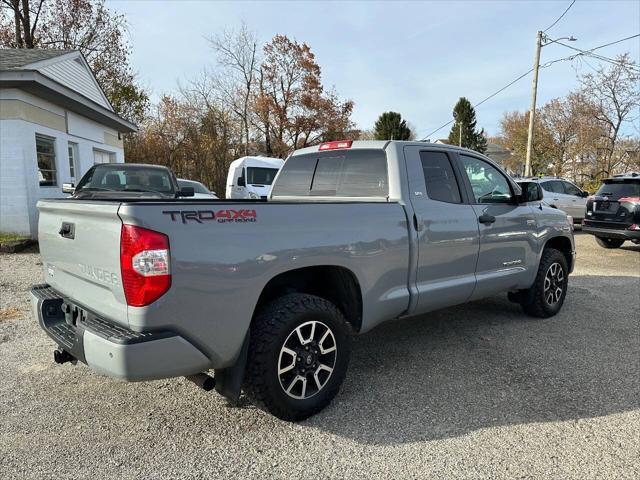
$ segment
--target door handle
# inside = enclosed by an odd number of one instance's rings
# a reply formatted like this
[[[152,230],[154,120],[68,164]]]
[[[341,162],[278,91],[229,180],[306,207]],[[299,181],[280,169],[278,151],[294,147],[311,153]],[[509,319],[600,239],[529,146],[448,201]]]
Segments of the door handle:
[[[479,222],[485,224],[490,224],[495,222],[496,221],[496,217],[492,215],[486,214],[482,214],[478,219]]]
[[[422,217],[419,216],[414,213],[413,218],[414,227],[417,232],[421,231],[423,227],[423,222]]]
[[[558,201],[560,199],[558,198],[553,198],[554,201]]]

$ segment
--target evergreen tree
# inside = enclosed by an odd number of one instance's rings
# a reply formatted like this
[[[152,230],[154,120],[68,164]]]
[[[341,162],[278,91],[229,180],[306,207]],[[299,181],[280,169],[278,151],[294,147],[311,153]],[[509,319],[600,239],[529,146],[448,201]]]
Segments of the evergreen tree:
[[[377,140],[409,140],[413,138],[413,133],[399,113],[395,112],[383,112],[374,125],[374,138]]]
[[[468,99],[462,96],[453,109],[453,114],[455,121],[449,134],[448,139],[450,144],[457,145],[483,153],[487,150],[487,142],[482,129],[479,133],[476,129],[476,116],[475,111]],[[462,133],[462,142],[460,142],[460,136]]]

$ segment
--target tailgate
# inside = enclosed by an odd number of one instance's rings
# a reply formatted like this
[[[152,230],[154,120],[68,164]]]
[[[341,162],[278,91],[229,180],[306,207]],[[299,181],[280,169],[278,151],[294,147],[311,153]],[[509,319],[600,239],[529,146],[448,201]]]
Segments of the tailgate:
[[[633,223],[634,209],[635,205],[627,202],[620,203],[618,198],[595,196],[587,205],[587,220],[594,224],[600,224],[604,228],[624,229]]]
[[[38,202],[39,218],[39,243],[44,269],[45,281],[55,289],[79,305],[124,326],[128,326],[127,306],[121,279],[120,262],[120,239],[122,222],[118,215],[119,203],[96,202],[71,200],[43,200]]]

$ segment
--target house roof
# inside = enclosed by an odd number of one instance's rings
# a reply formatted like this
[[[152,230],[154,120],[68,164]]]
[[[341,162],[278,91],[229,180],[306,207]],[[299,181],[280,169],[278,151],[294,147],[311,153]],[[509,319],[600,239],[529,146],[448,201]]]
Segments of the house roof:
[[[21,89],[124,133],[137,131],[136,125],[117,115],[105,95],[81,52],[77,50],[31,49],[0,49],[0,87]]]
[[[74,52],[74,50],[52,49],[26,49],[0,49],[0,70],[12,70],[21,69],[31,64],[68,54]]]

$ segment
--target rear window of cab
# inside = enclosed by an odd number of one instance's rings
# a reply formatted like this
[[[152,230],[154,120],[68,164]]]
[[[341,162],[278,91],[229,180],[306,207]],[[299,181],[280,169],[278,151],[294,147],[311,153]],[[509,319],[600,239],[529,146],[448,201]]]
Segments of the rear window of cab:
[[[388,197],[388,179],[386,155],[383,150],[340,150],[292,156],[285,162],[274,186],[273,196],[312,196],[335,197]]]

